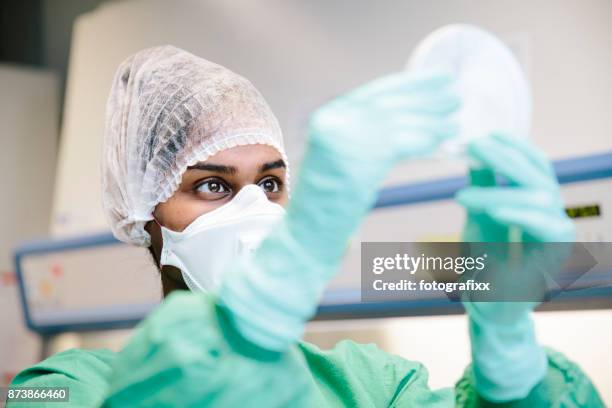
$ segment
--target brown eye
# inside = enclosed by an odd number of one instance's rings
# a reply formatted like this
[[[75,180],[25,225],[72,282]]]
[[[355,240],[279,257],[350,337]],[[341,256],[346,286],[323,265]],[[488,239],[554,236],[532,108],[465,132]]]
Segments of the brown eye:
[[[197,186],[196,191],[200,193],[209,194],[225,194],[229,193],[229,189],[227,185],[219,180],[209,180],[205,181]]]
[[[259,182],[259,184],[258,184],[263,191],[267,193],[276,193],[280,191],[281,189],[281,182],[277,179],[274,177],[268,177]]]

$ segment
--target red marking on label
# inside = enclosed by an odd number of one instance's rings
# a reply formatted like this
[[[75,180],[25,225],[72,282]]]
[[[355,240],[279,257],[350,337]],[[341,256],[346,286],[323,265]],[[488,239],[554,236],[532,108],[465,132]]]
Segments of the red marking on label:
[[[4,286],[10,286],[16,284],[16,276],[14,272],[12,271],[4,271],[0,272],[0,280]]]
[[[52,265],[51,270],[52,276],[56,278],[61,278],[63,274],[63,271],[61,265],[57,263],[56,263]]]

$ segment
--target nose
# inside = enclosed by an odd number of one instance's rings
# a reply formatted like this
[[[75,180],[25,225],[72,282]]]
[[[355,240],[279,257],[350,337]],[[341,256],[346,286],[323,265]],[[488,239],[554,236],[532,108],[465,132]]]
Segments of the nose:
[[[243,203],[250,203],[264,201],[268,201],[268,197],[261,187],[254,184],[249,184],[244,186],[240,189],[236,195],[233,200],[238,204]]]

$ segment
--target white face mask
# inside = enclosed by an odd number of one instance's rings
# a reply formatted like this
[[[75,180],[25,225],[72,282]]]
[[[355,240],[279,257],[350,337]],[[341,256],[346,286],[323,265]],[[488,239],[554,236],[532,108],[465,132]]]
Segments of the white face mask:
[[[187,286],[193,291],[201,291],[212,292],[219,287],[223,274],[227,268],[241,253],[254,250],[277,222],[281,219],[285,212],[284,208],[278,204],[270,202],[262,189],[255,185],[248,185],[243,187],[230,202],[197,218],[181,232],[173,231],[161,226],[163,245],[160,260],[160,265],[171,265],[180,269]]]

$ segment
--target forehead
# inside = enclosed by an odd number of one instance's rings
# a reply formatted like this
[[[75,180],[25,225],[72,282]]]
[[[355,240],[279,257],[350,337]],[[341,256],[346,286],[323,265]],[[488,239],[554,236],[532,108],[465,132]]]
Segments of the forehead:
[[[208,158],[204,163],[227,164],[231,164],[238,167],[241,167],[260,164],[265,162],[274,161],[282,158],[280,152],[275,148],[269,145],[261,144],[253,144],[251,145],[237,146],[223,150]]]
[[[282,170],[283,175],[286,172],[287,164],[283,158],[284,155],[277,149],[271,146],[262,144],[239,146],[222,151],[204,161],[201,161],[187,168],[184,175],[191,174],[199,174],[198,170],[222,174],[229,176],[233,176],[240,175],[249,177],[277,169]]]

